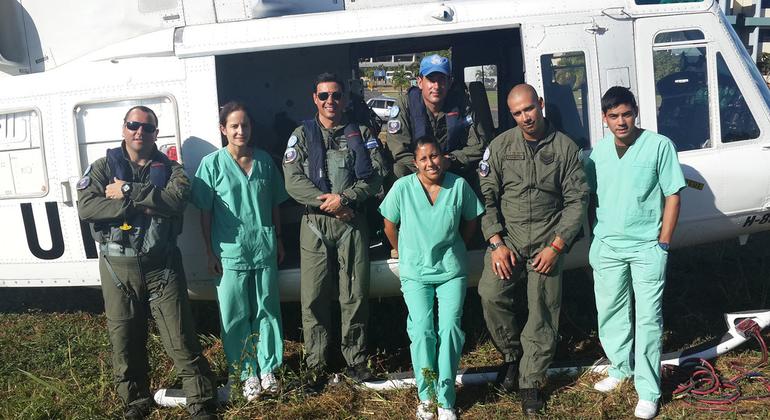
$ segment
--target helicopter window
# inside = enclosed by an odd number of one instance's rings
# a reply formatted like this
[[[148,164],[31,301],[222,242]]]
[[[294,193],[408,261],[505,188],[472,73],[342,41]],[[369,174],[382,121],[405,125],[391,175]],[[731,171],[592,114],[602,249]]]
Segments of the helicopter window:
[[[676,31],[664,32],[657,34],[654,40],[654,44],[659,44],[679,42],[684,42],[702,40],[706,39],[703,32],[699,30],[691,29],[693,30],[684,30]]]
[[[748,106],[723,58],[721,53],[717,53],[717,69],[721,134],[721,139],[723,143],[753,139],[759,138],[759,128]]]
[[[706,47],[691,47],[689,48],[675,48],[657,49],[653,52],[657,113],[658,132],[670,138],[679,152],[712,147],[709,122]]]
[[[131,107],[139,105],[147,106],[155,112],[158,118],[158,136],[156,142],[158,149],[173,158],[168,150],[178,145],[177,118],[175,102],[169,97],[155,97],[151,98],[133,99],[107,102],[77,104],[74,109],[75,120],[81,170],[85,170],[88,165],[96,159],[104,156],[107,149],[119,146],[122,142],[120,124],[126,113]]]
[[[42,196],[47,195],[48,187],[42,144],[42,132],[39,112],[35,110],[27,110],[0,114],[0,199]]]
[[[586,77],[586,69],[585,54],[581,52],[567,52],[540,56],[544,88],[544,97],[546,116],[557,128],[567,134],[582,148],[590,147],[588,137],[589,129],[588,116],[588,89]]]

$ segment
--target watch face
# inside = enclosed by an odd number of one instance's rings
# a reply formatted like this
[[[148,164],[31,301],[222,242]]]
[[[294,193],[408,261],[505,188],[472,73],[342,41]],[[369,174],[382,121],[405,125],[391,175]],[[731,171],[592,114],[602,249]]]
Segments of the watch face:
[[[131,185],[126,183],[122,185],[121,190],[123,193],[127,193],[130,192],[131,188]]]

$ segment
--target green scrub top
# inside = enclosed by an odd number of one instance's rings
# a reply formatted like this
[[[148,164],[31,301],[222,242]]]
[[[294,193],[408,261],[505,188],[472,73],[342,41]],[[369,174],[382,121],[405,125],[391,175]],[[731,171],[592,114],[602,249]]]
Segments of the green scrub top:
[[[590,187],[597,196],[597,220],[593,235],[611,247],[622,250],[637,247],[643,248],[656,245],[662,224],[662,214],[665,198],[678,192],[686,186],[685,181],[673,143],[666,137],[645,129],[637,140],[630,146],[622,158],[618,158],[613,134],[609,134],[599,141],[585,161],[586,172]]]
[[[215,255],[221,259],[223,269],[248,270],[276,265],[276,243],[275,230],[272,218],[272,209],[288,198],[281,175],[269,155],[262,150],[254,149],[251,175],[246,175],[227,150],[223,148],[204,157],[193,180],[191,201],[195,206],[212,214],[211,234],[212,247]]]
[[[435,203],[431,205],[427,195],[415,173],[401,178],[396,181],[379,207],[380,213],[387,219],[396,224],[400,224],[398,237],[399,271],[401,278],[429,283],[441,283],[455,278],[467,276],[466,248],[459,231],[460,216],[465,220],[471,220],[484,213],[484,208],[467,182],[457,175],[446,172]]]

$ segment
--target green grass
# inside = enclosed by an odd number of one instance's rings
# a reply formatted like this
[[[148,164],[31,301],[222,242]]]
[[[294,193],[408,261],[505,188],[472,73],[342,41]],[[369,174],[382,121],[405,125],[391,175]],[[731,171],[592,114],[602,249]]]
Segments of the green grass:
[[[112,385],[110,351],[103,313],[67,312],[17,311],[0,315],[0,419],[113,418],[121,414],[121,405]],[[766,308],[770,273],[770,234],[753,236],[746,247],[738,247],[733,241],[672,252],[664,304],[666,330],[664,347],[667,351],[687,347],[721,335],[725,329],[722,319],[722,312]],[[412,418],[418,398],[414,390],[378,392],[363,390],[344,383],[330,387],[321,395],[309,397],[296,389],[304,374],[300,366],[302,348],[299,339],[299,305],[291,304],[283,306],[286,337],[285,367],[280,375],[286,387],[279,396],[247,404],[241,396],[220,411],[223,417],[229,419],[252,418],[291,419]],[[542,418],[568,419],[575,418],[630,418],[636,401],[633,385],[626,382],[619,392],[606,396],[592,391],[591,386],[598,376],[584,375],[578,378],[558,378],[549,382],[546,390],[549,395],[547,412]],[[595,357],[601,353],[597,343],[591,283],[585,269],[566,272],[558,360],[575,360]],[[371,349],[375,353],[374,366],[380,373],[409,369],[408,340],[404,331],[405,309],[400,299],[372,300]],[[457,406],[464,419],[503,419],[522,416],[518,397],[500,393],[494,386],[459,388]],[[486,333],[476,292],[469,290],[463,323],[467,338],[461,367],[493,365],[501,361]],[[720,418],[770,418],[770,401],[741,401],[725,414],[700,412],[679,400],[665,400],[659,419]],[[197,302],[195,307],[205,353],[217,373],[224,378],[226,366],[220,340],[216,336],[216,315],[214,302]],[[151,387],[155,388],[180,386],[155,330],[151,332],[148,347],[151,354]],[[717,367],[726,377],[735,374],[731,361],[754,365],[760,355],[754,342],[718,360]],[[152,418],[186,418],[184,409],[162,409],[154,410]],[[745,384],[745,394],[758,395],[768,392],[758,383]],[[517,310],[525,317],[525,308],[522,303]],[[766,366],[759,371],[770,376],[770,369]]]

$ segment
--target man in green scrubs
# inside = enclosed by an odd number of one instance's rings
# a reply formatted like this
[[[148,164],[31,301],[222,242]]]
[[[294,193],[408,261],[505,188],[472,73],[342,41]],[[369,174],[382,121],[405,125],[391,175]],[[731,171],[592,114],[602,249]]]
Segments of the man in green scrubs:
[[[489,243],[484,270],[478,288],[488,329],[496,346],[503,354],[504,364],[499,375],[503,388],[510,393],[520,386],[523,411],[528,414],[537,413],[545,406],[539,389],[544,385],[546,371],[554,356],[557,341],[561,298],[561,254],[567,250],[580,230],[588,199],[588,189],[577,146],[570,138],[555,129],[543,116],[543,101],[531,86],[524,84],[513,87],[506,102],[518,126],[503,133],[492,141],[479,165],[480,184],[486,210],[482,220],[482,233]],[[527,297],[529,313],[524,329],[520,330],[514,315],[515,285],[523,273],[527,273]]]
[[[686,185],[673,143],[667,137],[634,126],[638,110],[634,96],[627,88],[617,86],[609,89],[602,98],[603,119],[611,132],[597,143],[585,164],[589,182],[596,196],[596,225],[588,261],[593,266],[600,341],[611,364],[608,377],[595,384],[595,389],[606,393],[618,387],[623,379],[633,376],[639,399],[635,412],[638,418],[652,418],[656,415],[660,394],[660,363],[662,348],[662,298],[669,245],[677,223],[680,205],[679,191]]]
[[[287,192],[300,204],[305,206],[305,213],[300,222],[301,303],[306,362],[311,371],[308,383],[311,389],[318,390],[327,380],[328,342],[331,325],[331,292],[337,288],[341,312],[341,345],[343,355],[348,365],[345,373],[355,381],[370,380],[373,376],[367,365],[366,338],[368,318],[369,280],[370,276],[368,227],[364,207],[365,201],[379,192],[383,181],[381,146],[378,140],[371,135],[368,128],[349,121],[343,111],[345,107],[344,84],[335,74],[323,73],[316,79],[312,97],[318,111],[314,118],[306,121],[294,131],[289,140],[282,160]],[[330,258],[336,259],[339,264],[339,276],[330,272]],[[337,285],[330,283],[338,277]]]
[[[229,368],[243,383],[243,393],[247,400],[254,400],[263,390],[273,393],[279,390],[274,371],[282,364],[283,346],[277,264],[283,256],[279,205],[288,198],[280,172],[267,153],[251,145],[252,128],[251,119],[242,103],[228,102],[220,112],[220,128],[228,146],[203,157],[193,181],[192,203],[201,210],[201,225],[209,261],[209,273],[221,276],[216,283],[222,330],[221,334]]]
[[[445,172],[446,165],[440,147],[434,139],[418,139],[415,148],[415,163],[419,172],[397,180],[378,209],[385,218],[385,231],[391,243],[399,252],[399,273],[403,295],[409,311],[407,323],[413,369],[421,402],[417,411],[417,418],[432,419],[431,394],[436,395],[439,405],[439,420],[456,419],[455,404],[455,377],[465,337],[460,325],[467,284],[467,266],[466,245],[477,228],[476,218],[483,213],[483,207],[468,183],[457,175]],[[434,301],[438,299],[438,335],[434,326]],[[434,373],[438,381],[426,381],[424,374],[426,369]]]

